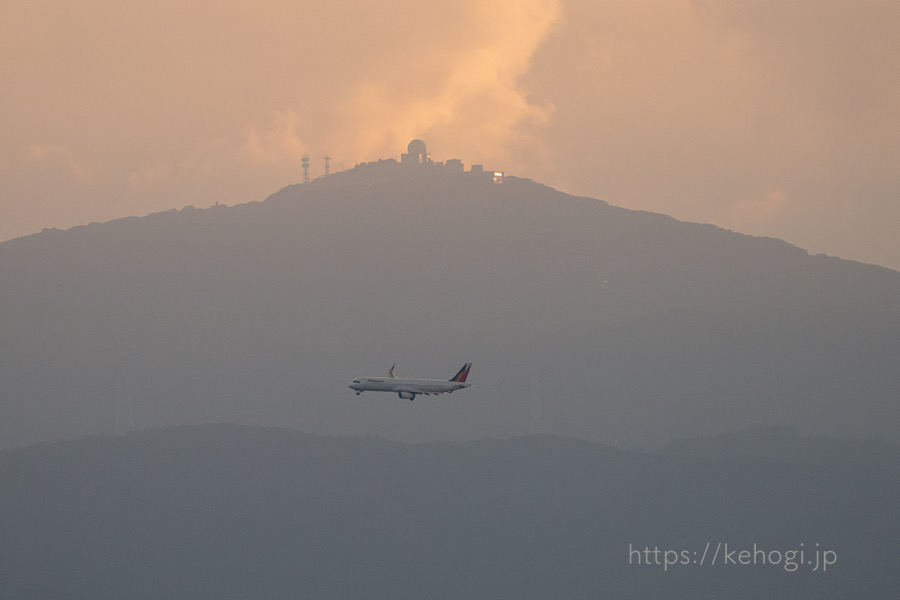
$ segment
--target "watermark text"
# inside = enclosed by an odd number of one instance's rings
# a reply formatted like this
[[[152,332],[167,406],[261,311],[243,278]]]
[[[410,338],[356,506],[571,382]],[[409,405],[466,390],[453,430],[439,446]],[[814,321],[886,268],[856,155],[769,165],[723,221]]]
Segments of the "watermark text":
[[[635,566],[647,566],[662,567],[664,571],[691,566],[721,566],[725,567],[754,566],[770,566],[780,568],[788,572],[794,572],[802,569],[814,572],[825,572],[837,563],[838,557],[835,550],[822,547],[819,542],[809,546],[801,542],[796,548],[766,548],[754,543],[750,546],[737,547],[726,542],[707,542],[703,545],[695,548],[661,548],[657,546],[636,546],[630,542],[628,546],[628,564]]]

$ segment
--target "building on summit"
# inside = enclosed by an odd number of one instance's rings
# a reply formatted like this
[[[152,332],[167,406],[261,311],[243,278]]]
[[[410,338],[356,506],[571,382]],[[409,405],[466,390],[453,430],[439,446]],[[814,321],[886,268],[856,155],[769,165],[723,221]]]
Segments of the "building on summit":
[[[401,155],[401,165],[421,166],[433,164],[430,156],[427,151],[425,142],[419,139],[414,139],[408,144],[407,153]]]
[[[435,162],[428,152],[425,142],[420,139],[414,139],[408,144],[406,153],[400,155],[400,165],[405,168],[429,168],[435,173],[441,172],[448,173],[457,173],[461,174],[465,172],[464,165],[460,159],[449,159],[443,162]],[[503,171],[487,171],[482,164],[473,164],[468,173],[491,180],[496,183],[502,183],[504,176]],[[396,164],[394,158],[387,161],[381,159],[375,163],[359,163],[357,167],[375,166],[390,162]]]

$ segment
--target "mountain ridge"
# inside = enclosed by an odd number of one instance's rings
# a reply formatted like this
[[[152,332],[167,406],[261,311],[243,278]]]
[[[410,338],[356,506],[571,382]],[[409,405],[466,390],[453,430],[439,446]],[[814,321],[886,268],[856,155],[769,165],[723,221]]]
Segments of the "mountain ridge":
[[[254,424],[286,424],[330,434],[369,433],[412,440],[469,439],[528,431],[535,401],[550,432],[610,442],[645,445],[684,435],[729,431],[757,423],[795,426],[807,433],[893,436],[897,413],[896,339],[900,332],[900,272],[808,253],[785,242],[614,207],[602,201],[568,195],[528,180],[506,176],[501,184],[478,174],[407,168],[385,161],[280,190],[262,202],[165,212],[0,243],[0,364],[4,371],[0,386],[6,420],[0,427],[5,446],[112,430],[133,419],[137,427],[219,421]],[[471,360],[476,389],[431,402],[399,403],[391,395],[354,397],[345,386],[355,376],[378,373],[397,361],[402,375],[447,376]]]

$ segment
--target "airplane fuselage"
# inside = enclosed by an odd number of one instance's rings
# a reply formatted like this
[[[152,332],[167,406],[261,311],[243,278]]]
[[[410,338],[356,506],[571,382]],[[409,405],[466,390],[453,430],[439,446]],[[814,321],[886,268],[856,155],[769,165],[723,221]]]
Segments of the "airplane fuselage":
[[[387,377],[363,377],[355,379],[347,385],[352,389],[359,395],[364,391],[372,391],[397,393],[401,398],[413,400],[416,395],[423,395],[446,394],[472,386],[464,381],[471,365],[467,363],[452,380]]]

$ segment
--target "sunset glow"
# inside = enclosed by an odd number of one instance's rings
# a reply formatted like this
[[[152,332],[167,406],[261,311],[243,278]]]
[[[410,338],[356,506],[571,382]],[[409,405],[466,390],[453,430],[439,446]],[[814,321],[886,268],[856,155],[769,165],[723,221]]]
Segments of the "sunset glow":
[[[0,124],[0,240],[91,222],[176,208],[256,201],[302,178],[300,156],[308,153],[312,177],[323,175],[325,154],[333,157],[332,172],[366,161],[398,157],[410,139],[423,138],[437,161],[456,158],[628,208],[647,210],[754,234],[778,237],[809,250],[900,268],[900,88],[895,57],[900,56],[900,4],[828,0],[816,3],[535,0],[464,0],[434,4],[408,1],[312,4],[267,0],[259,3],[176,1],[133,4],[40,1],[0,5],[0,71],[4,80]]]

